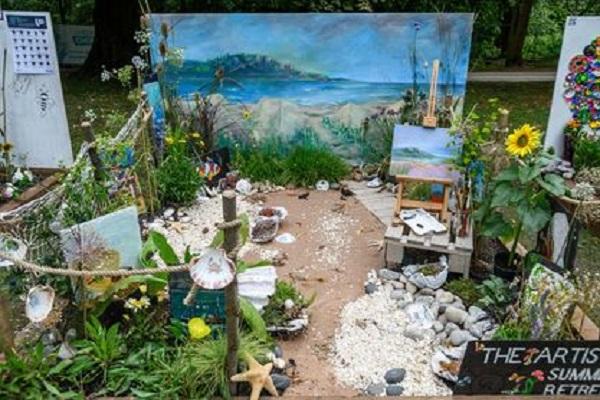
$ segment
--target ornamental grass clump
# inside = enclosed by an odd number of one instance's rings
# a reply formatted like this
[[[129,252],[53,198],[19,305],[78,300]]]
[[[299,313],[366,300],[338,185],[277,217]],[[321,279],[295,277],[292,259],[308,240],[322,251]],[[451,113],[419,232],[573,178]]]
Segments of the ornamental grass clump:
[[[496,237],[513,240],[512,246],[508,262],[509,267],[514,266],[514,258],[518,241],[523,230],[535,235],[551,220],[550,196],[563,196],[566,191],[563,178],[552,172],[542,172],[552,159],[552,155],[541,148],[541,132],[527,123],[511,133],[505,140],[505,150],[511,159],[509,165],[493,178],[485,200],[475,214],[475,218],[480,224],[480,233],[485,236]]]

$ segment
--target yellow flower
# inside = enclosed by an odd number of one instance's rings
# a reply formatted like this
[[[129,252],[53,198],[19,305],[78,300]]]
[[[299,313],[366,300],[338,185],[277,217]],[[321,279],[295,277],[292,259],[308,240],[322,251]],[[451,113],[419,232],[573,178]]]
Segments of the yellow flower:
[[[242,114],[242,118],[245,120],[249,120],[250,119],[252,115],[250,111],[248,110],[244,110]]]
[[[528,124],[526,124],[515,130],[508,136],[505,142],[506,149],[509,154],[520,157],[524,157],[534,152],[541,144],[540,140],[541,132]]]
[[[143,284],[139,286],[139,289],[142,294],[145,294],[147,291],[147,285]]]
[[[589,124],[590,128],[593,129],[599,129],[600,127],[600,121],[591,121]]]
[[[172,136],[166,136],[165,139],[165,143],[169,145],[173,144],[174,142],[174,140]]]
[[[201,137],[200,133],[196,132],[194,132],[190,134],[191,137],[195,139],[199,139]]]
[[[575,119],[571,119],[570,121],[569,119],[568,126],[569,128],[573,128],[573,129],[581,127],[579,121]]]
[[[205,322],[202,318],[195,317],[188,321],[188,329],[190,338],[194,340],[199,340],[205,337],[211,333],[211,329]]]

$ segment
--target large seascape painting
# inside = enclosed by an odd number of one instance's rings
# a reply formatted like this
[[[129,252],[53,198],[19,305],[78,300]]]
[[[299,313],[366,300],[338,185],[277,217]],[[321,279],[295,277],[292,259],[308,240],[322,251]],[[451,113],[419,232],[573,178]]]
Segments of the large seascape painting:
[[[161,25],[169,27],[168,47],[182,50],[183,65],[168,70],[167,79],[182,97],[196,93],[221,95],[231,110],[237,107],[253,118],[252,135],[259,139],[273,135],[290,138],[301,132],[308,132],[326,144],[349,153],[357,151],[347,144],[360,136],[368,119],[389,109],[398,111],[404,104],[407,93],[424,93],[428,92],[432,61],[439,58],[441,66],[438,83],[438,98],[451,99],[458,108],[462,105],[468,68],[472,22],[472,14],[183,14],[154,14],[152,18],[152,42],[153,60],[161,60],[157,51],[161,37]]]

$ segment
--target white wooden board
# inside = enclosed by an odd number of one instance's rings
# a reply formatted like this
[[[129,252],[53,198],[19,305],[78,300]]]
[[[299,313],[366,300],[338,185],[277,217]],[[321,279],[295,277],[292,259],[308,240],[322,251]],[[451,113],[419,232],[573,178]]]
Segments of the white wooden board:
[[[552,105],[545,140],[545,148],[554,147],[558,156],[563,154],[564,140],[563,130],[572,116],[567,102],[563,99],[565,78],[569,72],[569,65],[570,61],[574,56],[582,53],[585,46],[589,45],[591,41],[600,35],[600,16],[588,17],[568,17],[565,24],[561,53],[556,75]]]
[[[4,97],[0,96],[0,110],[6,111],[6,126],[0,125],[5,129],[8,141],[14,145],[15,164],[41,168],[55,168],[72,165],[73,159],[71,144],[56,54],[56,49],[50,15],[44,12],[30,12],[6,11],[0,13],[0,79],[4,64],[6,69],[4,84]],[[47,25],[47,39],[50,67],[47,74],[16,74],[14,66],[15,53],[13,47],[13,43],[9,43],[9,36],[7,21],[7,16],[28,17],[44,17]]]

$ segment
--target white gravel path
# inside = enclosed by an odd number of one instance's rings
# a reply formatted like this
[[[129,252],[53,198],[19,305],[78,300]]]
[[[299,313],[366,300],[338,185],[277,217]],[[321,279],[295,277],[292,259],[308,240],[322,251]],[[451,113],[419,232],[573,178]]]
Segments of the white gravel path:
[[[345,306],[341,315],[341,325],[336,334],[331,353],[331,359],[338,381],[363,391],[370,383],[384,383],[384,373],[393,368],[405,368],[406,376],[402,384],[404,391],[403,395],[414,396],[428,396],[451,395],[451,390],[438,378],[432,372],[430,362],[435,345],[430,339],[424,339],[416,342],[404,336],[403,332],[407,322],[407,318],[403,310],[399,308],[396,301],[390,298],[391,286],[385,285],[371,295],[365,295]]]

